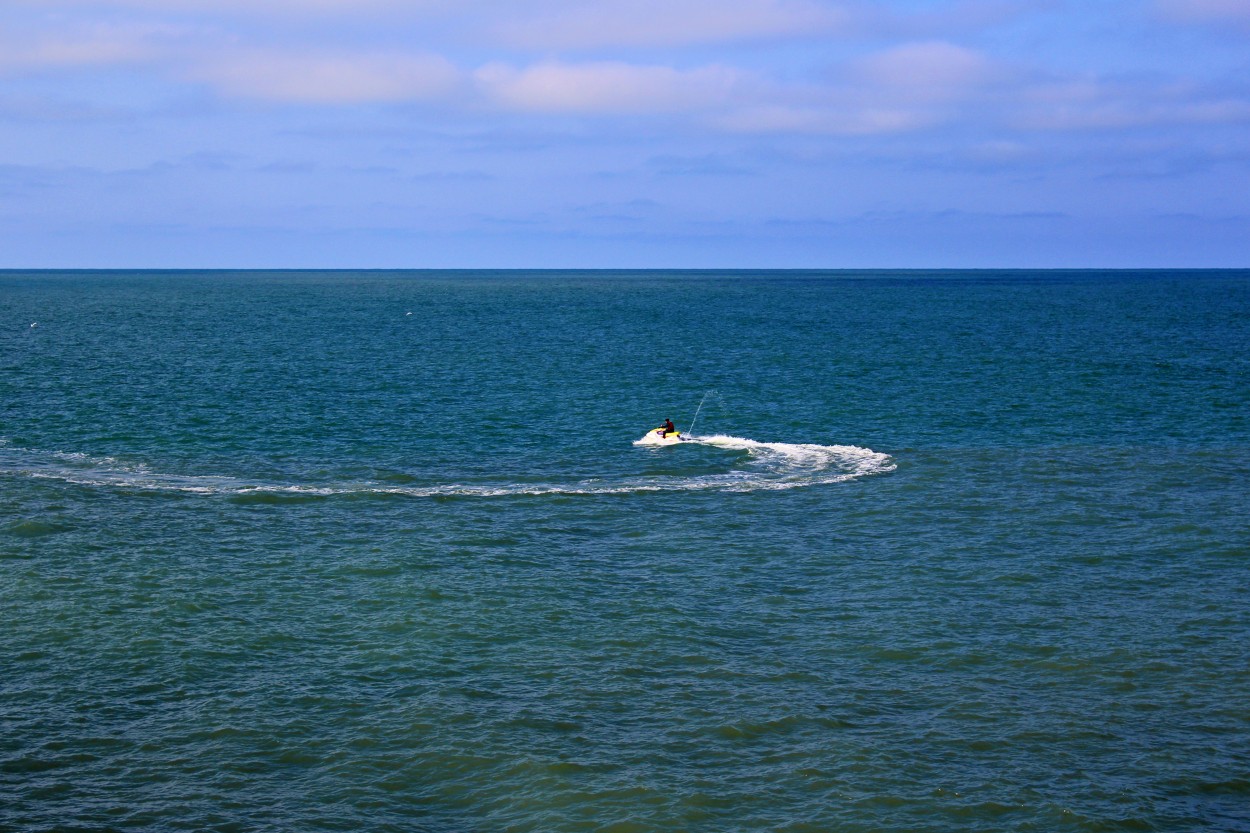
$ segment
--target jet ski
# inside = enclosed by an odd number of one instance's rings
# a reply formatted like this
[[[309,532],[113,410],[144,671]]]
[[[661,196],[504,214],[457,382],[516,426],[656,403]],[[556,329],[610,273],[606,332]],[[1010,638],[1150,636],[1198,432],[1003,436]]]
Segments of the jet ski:
[[[677,431],[670,431],[665,435],[665,430],[662,426],[648,432],[641,438],[633,443],[637,446],[657,446],[677,444],[687,440]]]

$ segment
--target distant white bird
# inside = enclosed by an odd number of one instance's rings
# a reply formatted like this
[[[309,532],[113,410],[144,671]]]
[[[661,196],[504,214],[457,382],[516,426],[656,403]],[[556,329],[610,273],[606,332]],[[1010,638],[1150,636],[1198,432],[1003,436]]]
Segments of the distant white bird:
[[[30,324],[31,329],[32,328],[34,328],[38,326],[37,322]]]
[[[406,312],[406,316],[410,316],[413,314],[410,310],[409,312]]]

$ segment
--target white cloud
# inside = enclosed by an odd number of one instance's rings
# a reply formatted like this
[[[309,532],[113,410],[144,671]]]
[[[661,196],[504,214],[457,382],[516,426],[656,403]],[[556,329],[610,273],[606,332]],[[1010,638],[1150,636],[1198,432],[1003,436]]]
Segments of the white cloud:
[[[70,31],[21,33],[11,30],[0,41],[0,72],[39,72],[145,63],[163,54],[162,41],[178,35],[181,30],[168,26],[124,25],[101,25],[74,27]]]
[[[684,71],[667,66],[643,66],[616,62],[566,63],[551,61],[520,69],[504,64],[489,64],[478,71],[475,77],[486,100],[504,108],[539,113],[626,114],[687,113],[714,128],[732,132],[861,135],[893,133],[919,129],[954,117],[953,104],[974,97],[995,76],[991,62],[979,53],[943,41],[902,45],[867,57],[844,68],[841,77],[824,85],[769,82],[755,75],[720,65]]]
[[[716,66],[684,71],[665,66],[644,66],[615,62],[576,64],[545,62],[521,70],[498,62],[482,67],[475,76],[481,90],[489,100],[508,109],[545,113],[620,114],[676,112],[694,109],[701,110],[724,105],[743,78],[736,70]]]
[[[635,0],[629,3],[616,0],[553,3],[544,13],[505,14],[494,30],[502,41],[522,47],[545,49],[593,49],[624,46],[659,47],[826,34],[844,25],[849,17],[841,8],[808,0]]]
[[[304,52],[268,52],[253,50],[215,56],[191,72],[194,78],[208,83],[227,96],[296,103],[343,104],[424,100],[446,95],[458,85],[462,74],[449,62],[440,56],[396,54],[320,55]]]
[[[635,5],[613,0],[517,0],[504,11],[494,10],[513,40],[569,46],[648,44],[658,48],[644,59],[603,61],[566,59],[492,61],[397,47],[396,38],[410,30],[363,20],[327,46],[347,25],[251,26],[184,22],[180,25],[140,22],[144,15],[111,14],[106,25],[86,13],[39,14],[0,35],[0,75],[55,72],[94,75],[97,67],[136,66],[156,82],[134,87],[159,92],[188,81],[209,86],[226,98],[332,106],[433,101],[442,115],[490,119],[496,113],[684,118],[702,128],[740,133],[884,136],[946,124],[1034,131],[1137,128],[1152,125],[1245,124],[1250,104],[1243,88],[1113,81],[1092,72],[1012,69],[1002,60],[943,39],[907,41],[825,70],[819,82],[810,49],[792,63],[785,54],[772,60],[773,74],[759,68],[765,49],[711,49],[726,61],[689,66],[688,51],[658,49],[672,44],[835,31],[856,0],[834,5],[816,0],[639,0]],[[1250,17],[1250,0],[1153,0],[1175,15]],[[212,9],[232,13],[252,4],[236,0],[99,0],[97,6],[154,10]],[[1019,13],[1046,0],[960,0],[947,6],[970,14]],[[303,6],[323,12],[356,8],[354,0],[253,0],[271,12]],[[368,9],[450,9],[449,0],[365,0]],[[466,22],[490,4],[467,2],[453,13]],[[113,94],[105,84],[93,84],[86,95],[95,106]],[[47,0],[52,6],[88,8],[87,0]],[[34,99],[9,107],[38,112]],[[118,90],[132,78],[109,80]],[[431,27],[417,27],[431,43]]]
[[[895,95],[931,101],[956,97],[986,81],[990,75],[990,62],[977,52],[945,42],[925,42],[901,45],[865,58],[853,66],[854,74],[863,82]]]

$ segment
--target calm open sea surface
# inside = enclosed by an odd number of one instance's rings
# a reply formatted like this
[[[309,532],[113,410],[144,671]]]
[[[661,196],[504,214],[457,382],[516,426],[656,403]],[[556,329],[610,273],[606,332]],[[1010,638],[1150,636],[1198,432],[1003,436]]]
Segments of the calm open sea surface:
[[[0,830],[33,831],[792,831],[1250,831],[1250,272],[626,273],[32,273],[0,272]],[[686,432],[701,401],[693,442],[654,449],[633,444],[667,416]]]

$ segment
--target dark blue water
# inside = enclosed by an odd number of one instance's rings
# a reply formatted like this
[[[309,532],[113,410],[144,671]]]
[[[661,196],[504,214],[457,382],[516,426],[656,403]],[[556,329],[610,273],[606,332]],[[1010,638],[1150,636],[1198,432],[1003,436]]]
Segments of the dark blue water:
[[[1250,272],[626,273],[6,273],[0,284],[0,830],[871,831],[1250,830]],[[667,416],[695,441],[657,449],[633,444]]]

